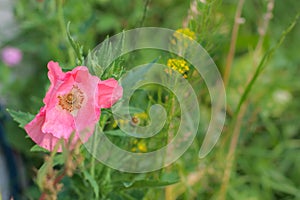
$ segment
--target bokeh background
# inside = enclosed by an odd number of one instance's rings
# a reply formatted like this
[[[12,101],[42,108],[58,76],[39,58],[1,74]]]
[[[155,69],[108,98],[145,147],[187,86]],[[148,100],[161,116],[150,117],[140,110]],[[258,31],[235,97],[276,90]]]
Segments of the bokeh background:
[[[0,0],[0,89],[1,123],[0,186],[3,199],[8,198],[8,193],[19,194],[26,199],[36,199],[38,190],[34,183],[35,171],[43,162],[43,154],[29,151],[33,143],[11,118],[5,110],[8,109],[36,113],[42,105],[42,99],[49,85],[46,66],[49,60],[57,61],[63,66],[75,66],[75,56],[66,37],[66,26],[69,21],[71,36],[84,47],[83,52],[85,56],[107,37],[125,30],[145,26],[170,28],[175,30],[184,27],[188,27],[197,34],[197,39],[213,58],[221,73],[224,74],[226,61],[231,43],[232,28],[234,23],[238,0],[199,0],[196,15],[193,9],[193,1],[177,0],[18,0]],[[259,77],[249,95],[244,110],[244,115],[232,126],[231,120],[236,106],[248,80],[252,77],[259,61],[268,50],[277,43],[280,37],[300,10],[300,2],[293,0],[276,1],[267,28],[263,30],[269,1],[265,0],[245,1],[242,11],[234,56],[227,90],[228,114],[224,131],[215,149],[203,160],[198,159],[197,152],[204,136],[200,134],[190,149],[173,167],[179,172],[181,183],[168,188],[144,188],[139,191],[142,195],[133,199],[207,199],[216,198],[224,183],[224,171],[226,167],[226,156],[230,148],[234,127],[239,126],[238,144],[235,148],[235,159],[231,168],[231,177],[227,185],[227,199],[245,199],[249,200],[270,199],[300,199],[300,115],[300,59],[299,55],[300,39],[300,27],[298,23],[286,37],[284,42],[275,52],[267,64],[265,69]],[[257,51],[258,44],[261,37],[261,31],[265,31],[261,46]],[[110,199],[120,199],[118,196]],[[189,20],[190,15],[195,17]]]

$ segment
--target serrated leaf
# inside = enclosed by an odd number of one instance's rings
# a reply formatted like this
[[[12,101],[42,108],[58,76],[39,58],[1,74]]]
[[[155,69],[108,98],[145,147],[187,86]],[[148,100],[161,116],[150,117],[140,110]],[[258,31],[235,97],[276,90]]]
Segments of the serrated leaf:
[[[92,70],[95,74],[97,76],[101,78],[101,80],[104,80],[108,78],[113,77],[118,79],[123,72],[123,68],[118,64],[116,67],[114,62],[115,62],[117,58],[121,55],[124,48],[124,43],[125,43],[124,39],[125,37],[124,33],[125,32],[121,33],[121,39],[116,41],[112,40],[108,37],[99,45],[91,52],[90,51],[85,64],[90,68],[92,68]],[[106,69],[109,67],[110,65],[110,69]]]
[[[68,22],[67,27],[67,35],[69,42],[71,45],[77,57],[77,65],[82,65],[84,61],[83,52],[83,46],[79,44],[79,43],[74,40],[70,33],[70,22]]]
[[[7,111],[12,117],[15,121],[19,123],[19,127],[24,128],[24,126],[34,119],[35,116],[29,113],[22,112],[20,111],[16,111],[7,109]]]
[[[94,191],[94,193],[96,197],[97,200],[99,196],[99,187],[96,181],[87,171],[83,171],[84,176],[87,181],[89,182],[92,187]]]

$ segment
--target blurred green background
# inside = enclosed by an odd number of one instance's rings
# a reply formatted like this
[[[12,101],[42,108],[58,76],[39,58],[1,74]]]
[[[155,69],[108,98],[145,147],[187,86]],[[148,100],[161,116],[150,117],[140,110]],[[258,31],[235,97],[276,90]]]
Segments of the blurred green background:
[[[5,18],[0,19],[1,24],[0,37],[0,50],[10,46],[20,49],[23,55],[22,61],[14,66],[9,66],[0,59],[0,103],[2,107],[34,113],[42,106],[42,99],[49,85],[46,66],[49,60],[57,61],[64,67],[75,66],[75,56],[66,37],[66,24],[71,21],[70,30],[72,37],[84,47],[84,56],[107,37],[129,29],[145,26],[170,28],[175,30],[187,26],[196,33],[197,39],[209,53],[223,75],[225,70],[225,65],[231,42],[231,35],[238,0],[214,0],[198,1],[197,14],[186,26],[187,16],[194,11],[190,8],[194,1],[176,0],[64,0],[21,0],[10,2],[3,0],[0,3],[0,12],[11,15],[11,19]],[[300,67],[299,46],[300,27],[298,23],[287,36],[283,44],[279,47],[256,82],[247,100],[243,117],[234,126],[240,125],[238,143],[235,152],[235,160],[231,170],[231,177],[227,187],[226,199],[266,200],[279,199],[300,199],[300,102]],[[230,126],[233,114],[245,86],[254,73],[260,59],[279,39],[281,34],[289,25],[300,10],[300,1],[290,0],[276,1],[260,51],[255,51],[260,37],[259,29],[264,23],[269,1],[265,0],[245,1],[242,11],[242,18],[237,38],[236,49],[227,90],[228,115],[224,131],[216,147],[205,159],[199,160],[197,154],[204,135],[199,134],[192,146],[172,168],[180,174],[181,182],[170,189],[161,188],[140,190],[143,195],[135,199],[216,199],[222,187],[227,155],[234,127]],[[27,134],[8,118],[5,122],[5,136],[14,153],[20,156],[24,170],[25,183],[23,185],[23,193],[30,191],[33,184],[34,169],[41,165],[43,154],[29,151],[34,142],[24,136]],[[168,190],[172,191],[173,197],[167,195]],[[209,110],[209,106],[204,105],[203,109]],[[120,199],[115,196],[110,199]]]

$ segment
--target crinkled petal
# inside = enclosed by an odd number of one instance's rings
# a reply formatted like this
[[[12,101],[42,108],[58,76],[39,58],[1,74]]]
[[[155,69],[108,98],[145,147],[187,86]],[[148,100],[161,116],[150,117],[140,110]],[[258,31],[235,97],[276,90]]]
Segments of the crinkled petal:
[[[93,77],[89,74],[88,68],[87,70],[87,67],[83,66],[77,66],[77,67],[72,70],[73,71],[67,72],[67,76],[68,74],[72,75],[76,82],[80,83],[81,82],[85,82],[87,78]],[[98,77],[95,78],[99,79]]]
[[[109,79],[104,81],[100,81],[98,85],[98,93],[99,97],[98,99],[98,103],[101,108],[109,108],[117,101],[122,97],[123,93],[123,89],[118,83],[115,79],[111,78]]]
[[[46,103],[46,108],[45,121],[43,127],[42,125],[42,130],[43,132],[52,133],[55,137],[60,138],[68,139],[70,137],[71,133],[75,131],[74,119],[72,115],[68,111],[64,109],[59,105],[59,101],[58,96],[63,95],[69,93],[72,88],[74,84],[74,80],[72,76],[71,76],[67,78],[69,79],[64,80],[64,83],[60,85],[60,87],[55,89],[55,93],[51,96],[50,100],[47,105]]]
[[[52,151],[57,143],[59,142],[59,138],[55,137],[50,133],[46,133],[42,131],[42,127],[44,123],[45,119],[45,113],[46,111],[43,106],[40,111],[32,121],[24,127],[27,133],[34,142],[40,146],[50,151]],[[59,152],[61,151],[61,147],[60,146],[58,150]]]
[[[58,102],[59,102],[58,96],[65,95],[63,94],[68,94],[71,90],[72,88],[75,84],[74,80],[72,76],[70,76],[64,80],[59,86],[60,87],[56,87],[55,90],[51,96],[50,98],[49,96],[49,101],[44,105],[46,105],[46,109],[48,110],[58,106]]]
[[[49,73],[48,71],[48,76],[50,80],[51,84],[47,93],[43,101],[46,104],[50,102],[53,95],[55,95],[56,90],[58,89],[63,82],[64,76],[65,78],[65,73],[63,73],[58,63],[56,62],[51,61],[48,63],[48,67]]]
[[[58,107],[53,108],[46,111],[45,119],[44,123],[42,127],[42,132],[46,133],[50,133],[54,136],[58,138],[62,138],[67,139],[71,136],[72,132],[75,130],[74,119],[72,115],[69,112]]]
[[[100,115],[100,109],[98,105],[98,82],[99,84],[100,80],[98,77],[90,75],[86,67],[78,67],[73,70],[77,73],[75,74],[74,75],[74,79],[76,83],[79,88],[84,94],[84,98],[85,98],[81,108],[79,109],[74,117],[75,121],[76,130],[81,134],[92,127],[98,122]],[[87,131],[90,132],[92,131]]]

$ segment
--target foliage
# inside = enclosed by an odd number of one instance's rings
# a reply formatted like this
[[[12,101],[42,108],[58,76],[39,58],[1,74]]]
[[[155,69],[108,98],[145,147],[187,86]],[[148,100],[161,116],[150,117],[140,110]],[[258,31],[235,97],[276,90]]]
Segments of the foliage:
[[[27,173],[28,184],[21,195],[29,199],[37,199],[41,196],[62,199],[146,199],[179,199],[300,199],[300,156],[299,94],[300,88],[299,72],[300,60],[297,52],[300,42],[297,38],[300,30],[298,19],[300,2],[292,0],[279,1],[267,0],[240,1],[224,0],[202,0],[198,1],[168,0],[123,1],[119,0],[71,0],[67,1],[61,0],[20,0],[15,3],[14,13],[19,25],[20,33],[15,37],[4,44],[18,47],[24,52],[24,58],[21,64],[13,68],[9,68],[0,62],[0,78],[1,104],[5,104],[11,116],[18,124],[8,121],[6,125],[7,138],[14,149],[22,154]],[[203,46],[214,60],[223,76],[229,82],[225,84],[227,95],[227,118],[221,137],[213,151],[203,159],[198,159],[198,152],[203,141],[207,122],[210,118],[210,97],[203,80],[198,78],[189,63],[189,70],[182,72],[187,80],[197,84],[198,97],[202,116],[196,139],[182,157],[170,166],[153,172],[136,174],[121,172],[106,166],[99,162],[82,146],[78,146],[73,150],[64,149],[63,153],[49,152],[33,144],[18,126],[22,127],[30,121],[41,106],[43,96],[49,85],[47,78],[46,64],[50,59],[60,62],[66,71],[69,66],[83,65],[84,58],[91,62],[91,71],[102,79],[113,77],[119,79],[128,70],[142,63],[146,60],[167,65],[168,61],[182,59],[165,52],[155,52],[151,50],[133,52],[133,55],[124,55],[116,60],[105,72],[97,64],[110,60],[111,47],[106,43],[101,53],[101,62],[88,57],[88,53],[107,37],[139,26],[165,27],[173,29],[189,30],[194,33],[193,38]],[[168,124],[176,124],[180,119],[179,104],[171,91],[166,88],[155,85],[142,87],[136,90],[130,101],[130,121],[116,121],[109,109],[102,110],[101,118],[99,124],[109,139],[115,144],[128,151],[139,153],[155,151],[170,142],[169,133],[178,126],[168,128]],[[146,125],[150,122],[149,115],[150,107],[155,104],[162,105],[166,110],[169,120],[160,133],[151,138],[136,139],[125,134],[118,128],[117,124]],[[236,18],[237,2],[242,3],[241,15]],[[234,26],[239,28],[236,37],[231,38]],[[227,63],[231,56],[230,73],[226,75]],[[52,189],[45,181],[48,176],[52,184]],[[37,173],[32,173],[32,168],[39,168]],[[230,52],[231,45],[235,47],[234,51]]]

